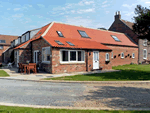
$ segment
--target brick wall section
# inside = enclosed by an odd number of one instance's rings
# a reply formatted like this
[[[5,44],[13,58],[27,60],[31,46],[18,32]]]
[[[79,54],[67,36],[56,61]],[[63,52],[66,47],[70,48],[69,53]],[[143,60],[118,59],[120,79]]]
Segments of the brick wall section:
[[[113,53],[113,57],[112,59],[111,57],[111,53],[110,56],[110,62],[112,66],[115,66],[128,64],[133,63],[138,64],[138,48],[129,47],[115,46],[108,46],[107,44],[107,47],[111,48]],[[124,53],[124,58],[121,58],[121,54],[123,51]],[[132,58],[132,53],[136,54],[135,55],[135,58]],[[130,54],[129,55],[129,56],[126,55]],[[115,57],[116,55],[116,58],[113,58]],[[117,55],[119,55],[120,53],[120,56]]]
[[[3,45],[3,49],[0,49],[0,63],[2,63],[4,59],[2,54],[5,50],[9,48],[9,46]]]
[[[31,50],[19,50],[19,62],[22,63],[26,63],[26,61],[31,61]]]
[[[52,48],[52,73],[66,73],[75,72],[79,72],[92,71],[93,69],[93,51],[91,50],[89,51],[85,50],[85,63],[77,63],[61,64],[60,61],[60,49],[58,48]],[[99,54],[100,59],[99,64],[101,68],[102,65],[103,69],[103,70],[110,69],[112,68],[111,63],[106,64],[105,61],[105,54],[108,52],[100,51]]]
[[[143,39],[139,39],[139,63],[142,63],[144,61],[143,56],[143,50],[146,49],[147,51],[147,60],[150,60],[150,53],[149,55],[150,51],[150,45],[144,46],[143,47],[143,42],[144,40]]]
[[[10,61],[12,52],[13,52],[13,49],[11,49],[7,50],[4,54],[4,63],[8,63]],[[13,58],[12,59],[13,61]],[[12,61],[11,60],[11,62],[12,62]]]
[[[126,25],[119,19],[116,19],[109,29],[110,31],[114,31],[118,32],[125,33],[137,43],[138,43],[138,39],[136,34]]]
[[[58,48],[52,48],[52,73],[62,73],[77,72],[81,72],[86,71],[86,63],[81,63],[83,64],[79,63],[65,64],[60,64],[60,49]]]
[[[39,59],[40,69],[47,72],[51,73],[51,64],[42,63],[42,51],[42,47],[46,47],[51,46],[43,39],[39,39],[32,42],[32,60],[34,59],[34,53],[33,53],[35,50],[39,50],[41,53],[39,56]]]
[[[102,70],[107,70],[112,69],[112,63],[110,59],[110,62],[106,62],[106,53],[109,53],[109,60],[110,58],[110,52],[111,54],[110,50],[109,52],[104,51],[100,51],[99,54],[99,64],[101,68],[102,66]]]

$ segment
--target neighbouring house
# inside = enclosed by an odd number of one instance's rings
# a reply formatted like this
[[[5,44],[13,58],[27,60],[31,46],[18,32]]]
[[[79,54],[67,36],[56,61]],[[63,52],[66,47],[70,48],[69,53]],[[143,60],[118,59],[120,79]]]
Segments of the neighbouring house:
[[[117,13],[116,11],[115,19],[111,26],[110,26],[109,30],[112,31],[124,33],[128,36],[130,40],[139,46],[139,57],[138,62],[141,63],[145,60],[150,60],[150,47],[149,45],[150,43],[146,43],[148,42],[147,39],[140,39],[136,38],[139,36],[137,34],[133,32],[133,28],[132,27],[134,23],[121,19],[121,15],[119,11]]]
[[[11,44],[11,40],[12,42],[15,38],[16,40],[18,36],[4,35],[0,35],[0,63],[5,62],[7,59],[7,54],[5,57],[3,53],[8,50]],[[9,58],[10,58],[10,57],[9,56]],[[5,58],[6,58],[6,59],[5,60]]]
[[[16,38],[17,39],[11,41],[11,45],[10,46],[4,53],[5,59],[8,59],[6,60],[5,60],[5,64],[8,60],[9,58],[11,62],[15,62],[16,64],[19,63],[19,57],[16,57],[16,54],[21,53],[22,50],[22,53],[23,51],[22,56],[20,56],[20,59],[24,60],[28,60],[26,59],[30,60],[30,57],[29,57],[31,53],[31,51],[29,47],[24,48],[26,49],[22,48],[19,48],[17,52],[14,48],[21,45],[26,43],[27,41],[32,39],[35,34],[41,29],[39,27],[38,29],[30,30],[24,33],[20,36]],[[27,45],[30,46],[32,45]]]
[[[127,64],[134,63],[138,64],[138,46],[131,41],[124,33],[121,33],[104,30],[88,28],[84,27],[65,24],[63,23],[53,22],[41,28],[32,38],[17,46],[14,46],[15,56],[15,64],[17,65],[18,62],[24,63],[28,61],[37,63],[39,68],[40,69],[50,73],[55,73],[76,72],[89,71],[101,69],[105,70],[110,69],[112,69],[112,66],[122,65]]]

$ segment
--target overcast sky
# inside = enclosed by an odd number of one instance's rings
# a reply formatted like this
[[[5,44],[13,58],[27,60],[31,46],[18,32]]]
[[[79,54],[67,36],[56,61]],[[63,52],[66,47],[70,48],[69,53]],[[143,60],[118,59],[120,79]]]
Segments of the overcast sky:
[[[125,20],[127,20],[133,22],[134,11],[135,7],[139,4],[145,7],[149,8],[150,4],[150,0],[0,0],[0,34],[11,35],[21,35],[25,32],[29,30],[41,27],[53,21],[72,24],[75,25],[80,25],[93,28],[104,27],[108,29],[113,22],[114,20],[114,16],[116,11],[120,11],[121,13],[121,18]]]

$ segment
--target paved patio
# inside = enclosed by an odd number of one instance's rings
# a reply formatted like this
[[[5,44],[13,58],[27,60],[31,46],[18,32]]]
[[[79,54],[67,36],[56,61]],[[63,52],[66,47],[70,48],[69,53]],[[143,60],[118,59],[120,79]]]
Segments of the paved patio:
[[[51,74],[43,72],[40,72],[36,74],[31,73],[31,74],[18,73],[18,68],[15,67],[11,68],[4,67],[0,70],[3,70],[7,72],[10,76],[11,77],[4,77],[7,78],[17,79],[32,80],[39,80],[45,78],[52,78],[57,77],[68,76],[72,76],[80,74],[84,74],[82,75],[86,74],[99,73],[113,72],[116,72],[120,70],[105,70],[99,71],[85,72],[79,72],[69,73],[55,74]]]

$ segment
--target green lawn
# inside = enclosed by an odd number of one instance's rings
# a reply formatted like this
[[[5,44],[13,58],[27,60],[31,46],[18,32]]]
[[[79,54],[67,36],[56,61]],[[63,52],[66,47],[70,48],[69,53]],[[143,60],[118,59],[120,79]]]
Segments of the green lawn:
[[[150,111],[112,111],[96,110],[74,110],[58,109],[48,109],[38,108],[40,109],[36,108],[22,107],[12,107],[8,106],[10,107],[4,106],[0,106],[0,113],[149,113]]]
[[[84,75],[80,75],[70,76],[55,78],[47,78],[44,80],[65,80],[82,81],[122,81],[139,80],[150,80],[150,65],[125,65],[123,66],[119,66],[113,67],[113,69],[120,70],[122,71],[118,72],[110,72],[104,73]]]
[[[9,76],[5,71],[1,70],[0,71],[0,77],[8,77]]]

